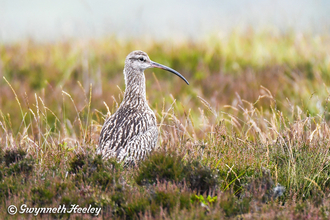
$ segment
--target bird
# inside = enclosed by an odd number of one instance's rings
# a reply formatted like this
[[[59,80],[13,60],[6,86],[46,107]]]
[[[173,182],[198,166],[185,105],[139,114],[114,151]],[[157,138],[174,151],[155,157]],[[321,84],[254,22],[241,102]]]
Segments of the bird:
[[[154,112],[149,106],[146,97],[146,90],[144,69],[153,68],[159,68],[170,72],[181,78],[188,86],[189,83],[180,73],[173,69],[150,60],[149,56],[144,52],[139,49],[128,54],[126,58],[123,72],[125,81],[125,90],[123,99],[119,107],[116,112],[106,119],[100,133],[99,142],[96,153],[102,155],[103,159],[115,158],[119,162],[123,162],[125,166],[135,165],[146,158],[153,150],[156,146],[159,134],[156,118]]]

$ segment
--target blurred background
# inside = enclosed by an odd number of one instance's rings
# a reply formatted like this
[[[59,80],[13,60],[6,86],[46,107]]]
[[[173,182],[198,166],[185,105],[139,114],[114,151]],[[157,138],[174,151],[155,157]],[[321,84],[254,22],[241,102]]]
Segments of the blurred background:
[[[273,108],[285,112],[292,118],[292,105],[299,105],[306,114],[318,115],[326,112],[330,87],[330,37],[330,3],[326,0],[257,0],[207,1],[203,0],[181,1],[128,0],[124,1],[86,0],[35,0],[31,1],[19,0],[0,0],[0,95],[0,108],[5,114],[20,115],[14,91],[22,104],[23,111],[37,105],[35,96],[39,97],[54,114],[47,115],[48,121],[53,123],[56,118],[63,120],[68,118],[76,123],[76,111],[71,104],[72,100],[87,122],[89,112],[86,106],[90,106],[94,119],[102,126],[103,118],[97,114],[107,112],[106,102],[111,112],[115,111],[122,98],[122,92],[125,88],[122,72],[125,58],[132,50],[140,49],[146,51],[152,60],[176,69],[191,83],[188,87],[182,80],[163,71],[154,69],[146,71],[147,87],[147,97],[152,108],[158,113],[157,118],[161,121],[163,110],[172,106],[173,100],[179,101],[175,106],[175,114],[183,122],[186,112],[190,110],[191,120],[200,131],[195,133],[198,138],[207,135],[209,122],[203,117],[208,114],[212,116],[213,122],[224,118],[223,112],[242,118],[244,114],[236,109],[251,107],[243,101],[252,103],[266,114],[271,114]],[[22,117],[7,118],[16,131],[20,129]],[[89,105],[86,101],[90,97],[92,101]],[[64,92],[70,95],[69,99]]]
[[[251,28],[256,29],[275,28],[281,31],[298,31],[314,33],[323,33],[329,31],[330,23],[330,2],[326,0],[236,0],[229,1],[223,0],[206,0],[181,1],[169,0],[165,1],[143,0],[138,1],[130,0],[119,1],[99,0],[73,0],[69,1],[63,0],[52,1],[48,0],[35,0],[31,1],[19,0],[0,0],[0,41],[11,42],[28,38],[39,41],[50,41],[71,38],[97,38],[114,35],[121,38],[149,37],[153,39],[176,39],[180,38],[187,39],[200,39],[210,34],[227,33],[235,29],[242,29]]]

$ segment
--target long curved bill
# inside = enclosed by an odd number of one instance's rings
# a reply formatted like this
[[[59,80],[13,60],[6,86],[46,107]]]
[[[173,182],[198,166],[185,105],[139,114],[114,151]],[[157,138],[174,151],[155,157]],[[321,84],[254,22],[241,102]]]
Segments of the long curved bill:
[[[164,65],[157,63],[153,61],[151,61],[151,66],[157,68],[163,69],[173,73],[174,74],[178,76],[183,80],[189,85],[189,82],[178,72]]]

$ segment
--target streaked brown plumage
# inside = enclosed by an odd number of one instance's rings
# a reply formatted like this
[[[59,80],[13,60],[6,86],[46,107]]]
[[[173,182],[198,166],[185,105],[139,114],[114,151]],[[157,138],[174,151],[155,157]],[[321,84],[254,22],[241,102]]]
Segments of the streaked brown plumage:
[[[106,120],[101,131],[97,153],[102,155],[103,158],[116,157],[118,161],[124,161],[125,164],[131,164],[143,159],[155,148],[158,138],[158,131],[155,114],[148,105],[146,98],[145,79],[144,70],[148,68],[160,68],[172,72],[181,78],[189,85],[188,81],[178,72],[170,68],[151,61],[146,53],[142,51],[133,51],[126,57],[124,70],[124,74],[126,87],[124,95],[124,98],[117,111]]]

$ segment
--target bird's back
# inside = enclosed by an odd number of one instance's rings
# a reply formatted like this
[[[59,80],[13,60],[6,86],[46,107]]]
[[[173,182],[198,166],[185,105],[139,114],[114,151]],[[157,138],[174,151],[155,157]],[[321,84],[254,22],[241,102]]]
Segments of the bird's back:
[[[147,105],[140,108],[133,108],[129,106],[121,105],[119,109],[111,116],[105,122],[101,131],[97,153],[102,155],[103,158],[116,157],[119,161],[136,160],[143,159],[156,145],[158,136],[158,132],[155,115],[151,109]],[[151,134],[145,135],[147,131],[152,131]],[[138,139],[143,135],[143,141]]]

